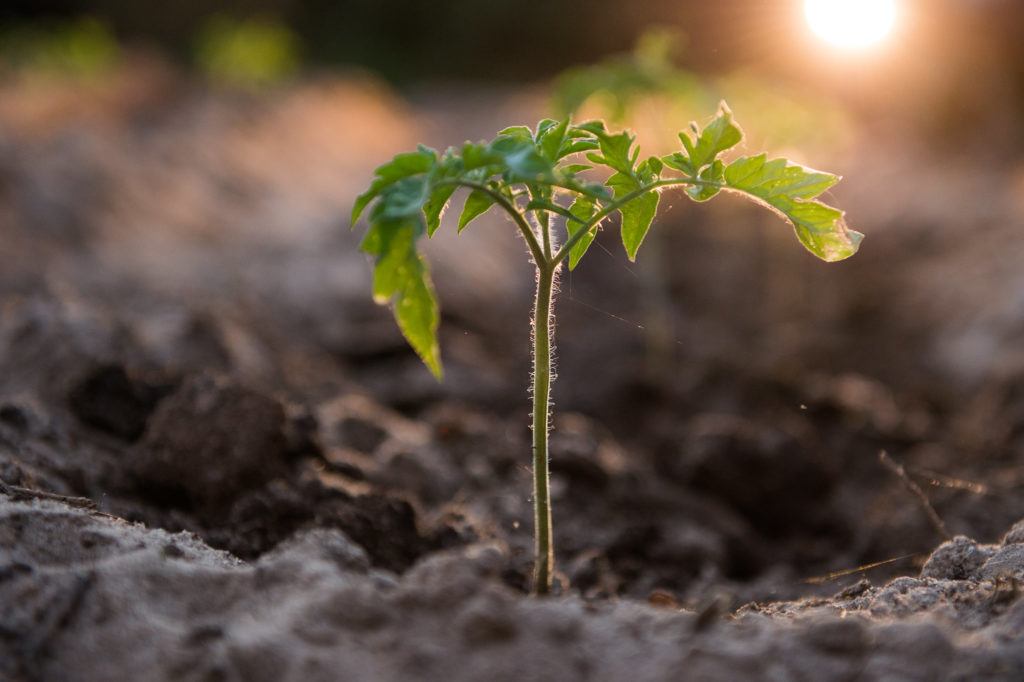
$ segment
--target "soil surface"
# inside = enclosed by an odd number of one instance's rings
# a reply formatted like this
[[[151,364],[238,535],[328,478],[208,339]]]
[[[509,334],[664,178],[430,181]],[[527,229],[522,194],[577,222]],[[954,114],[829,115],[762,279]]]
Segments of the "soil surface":
[[[833,197],[867,238],[859,256],[836,266],[815,262],[775,217],[728,197],[700,206],[669,195],[637,265],[626,262],[611,229],[580,268],[561,280],[552,459],[559,596],[538,600],[527,595],[532,552],[527,381],[532,276],[521,244],[504,220],[492,216],[455,240],[448,226],[427,247],[443,308],[444,383],[434,382],[369,295],[369,268],[346,221],[351,202],[378,163],[421,140],[440,147],[543,115],[541,99],[528,92],[447,93],[406,103],[368,81],[325,79],[258,95],[209,91],[156,64],[139,63],[97,82],[0,84],[0,680],[738,680],[1024,680],[1024,379],[1024,169],[903,145],[885,159],[863,158],[855,144],[814,162],[847,175]]]

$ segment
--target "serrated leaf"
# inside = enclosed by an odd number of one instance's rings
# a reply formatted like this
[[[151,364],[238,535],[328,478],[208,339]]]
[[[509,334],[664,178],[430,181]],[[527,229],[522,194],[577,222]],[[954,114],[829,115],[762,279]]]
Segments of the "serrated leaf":
[[[380,195],[383,190],[404,178],[428,172],[436,162],[436,154],[433,150],[422,148],[415,152],[400,153],[391,160],[375,169],[375,178],[369,189],[357,198],[353,207],[351,218],[353,225],[357,222],[360,216],[370,202],[375,198]]]
[[[652,156],[645,160],[638,169],[638,173],[643,174],[648,174],[652,176],[659,176],[663,169],[664,165],[660,159]]]
[[[684,144],[688,148],[691,165],[698,170],[711,163],[715,160],[718,154],[736,145],[741,141],[743,136],[742,131],[733,121],[732,113],[724,101],[719,104],[719,111],[715,118],[702,129],[693,146],[687,144],[689,138],[687,134],[681,132],[680,137]]]
[[[692,133],[685,131],[680,132],[678,136],[684,148],[683,152],[677,152],[661,157],[661,161],[667,166],[683,173],[686,177],[706,179],[704,172],[705,167],[711,167],[717,159],[718,154],[731,148],[742,140],[742,130],[733,122],[732,115],[725,102],[721,102],[718,115],[702,130],[698,129],[695,124],[691,124]],[[716,193],[709,188],[691,188],[693,192],[688,191],[695,199],[705,200]]]
[[[592,135],[597,136],[606,134],[606,130],[604,122],[600,120],[591,120],[580,123],[574,126],[570,133],[571,136],[586,135]]]
[[[569,212],[576,220],[566,220],[566,228],[570,239],[578,232],[586,227],[585,223],[589,222],[593,217],[596,211],[596,205],[593,198],[580,194],[569,208]],[[571,247],[569,254],[569,267],[570,271],[574,270],[591,245],[596,236],[596,229],[592,229],[588,234],[580,238],[578,242]]]
[[[463,146],[461,152],[462,166],[464,171],[470,171],[486,167],[494,164],[501,163],[501,157],[493,152],[487,144],[466,142]]]
[[[674,153],[661,157],[661,161],[667,166],[681,172],[688,177],[693,177],[696,172],[688,156],[679,152]]]
[[[374,222],[359,247],[365,252],[375,257],[373,284],[373,297],[376,302],[383,305],[391,303],[393,314],[404,337],[435,376],[440,379],[442,372],[437,335],[439,310],[426,264],[416,250],[415,241],[419,233],[419,224],[411,218],[401,219],[385,219]]]
[[[535,129],[534,140],[539,142],[546,132],[554,126],[558,125],[560,121],[549,118],[544,118],[539,121]]]
[[[618,209],[622,217],[621,236],[627,255],[631,261],[635,260],[638,250],[648,231],[656,213],[660,198],[659,194],[653,190],[642,194],[625,204]],[[643,186],[633,176],[622,173],[616,173],[607,182],[608,186],[613,188],[615,197],[620,198],[633,192]]]
[[[590,138],[583,138],[581,139],[575,139],[564,145],[561,151],[560,158],[581,152],[597,150],[599,147],[599,143],[596,139]]]
[[[473,190],[467,197],[462,213],[460,216],[457,230],[460,234],[469,223],[487,211],[495,204],[495,200],[490,194],[477,190]]]
[[[500,136],[491,143],[490,148],[493,152],[500,155],[504,162],[510,181],[515,182],[533,182],[552,178],[554,169],[552,162],[544,157],[538,150],[532,139],[508,136]]]
[[[634,139],[627,131],[614,135],[603,134],[598,136],[603,163],[618,172],[628,174],[632,172],[636,154],[631,155],[631,149]]]
[[[566,134],[569,123],[568,117],[547,127],[541,132],[538,125],[538,139],[542,155],[550,161],[557,161],[560,157],[560,152],[566,139]]]
[[[423,175],[405,177],[393,183],[382,191],[379,203],[375,206],[374,215],[377,219],[395,219],[416,216],[422,217],[422,210],[429,198],[430,186],[427,176]]]
[[[693,199],[699,202],[706,201],[718,194],[721,188],[719,185],[724,181],[724,165],[721,160],[716,159],[712,164],[704,168],[699,174],[698,179],[714,184],[699,184],[688,186],[685,191]]]
[[[400,329],[407,340],[434,376],[440,380],[443,374],[437,337],[437,331],[439,320],[439,308],[429,275],[427,265],[421,256],[417,255],[410,265],[415,274],[411,276],[407,287],[400,292],[393,304],[394,315]]]
[[[518,139],[533,140],[533,133],[529,127],[520,125],[521,126],[511,126],[499,131],[498,136],[512,137]]]
[[[725,168],[724,179],[728,188],[741,192],[773,207],[793,225],[799,240],[807,249],[820,258],[830,262],[844,259],[856,253],[863,235],[847,228],[842,211],[814,199],[840,180],[838,176],[803,167],[783,159],[768,160],[764,153],[756,156],[738,158]]]
[[[433,235],[440,225],[441,219],[450,198],[456,189],[456,185],[442,185],[434,188],[429,197],[423,206],[423,211],[426,221],[426,229],[429,236]]]

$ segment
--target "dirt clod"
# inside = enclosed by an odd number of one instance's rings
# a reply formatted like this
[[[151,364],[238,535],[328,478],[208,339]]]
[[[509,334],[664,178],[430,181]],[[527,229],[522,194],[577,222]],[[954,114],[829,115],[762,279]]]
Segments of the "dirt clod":
[[[989,546],[980,545],[974,541],[964,536],[958,536],[943,544],[933,552],[924,565],[921,572],[922,577],[956,580],[961,580],[974,576],[977,572],[994,553],[994,549]]]
[[[154,491],[170,504],[221,506],[231,502],[242,492],[282,474],[285,470],[284,410],[277,401],[226,380],[209,375],[200,375],[187,378],[178,389],[161,402],[151,417],[141,442],[132,452],[128,467],[141,486]]]

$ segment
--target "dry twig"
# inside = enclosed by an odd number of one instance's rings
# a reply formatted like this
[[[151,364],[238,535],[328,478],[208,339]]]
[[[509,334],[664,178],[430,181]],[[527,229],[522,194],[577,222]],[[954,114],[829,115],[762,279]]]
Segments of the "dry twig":
[[[934,528],[946,540],[950,540],[951,536],[944,523],[931,504],[926,495],[919,485],[910,478],[903,466],[894,461],[883,449],[879,454],[879,461],[900,479],[906,489],[917,498]]]

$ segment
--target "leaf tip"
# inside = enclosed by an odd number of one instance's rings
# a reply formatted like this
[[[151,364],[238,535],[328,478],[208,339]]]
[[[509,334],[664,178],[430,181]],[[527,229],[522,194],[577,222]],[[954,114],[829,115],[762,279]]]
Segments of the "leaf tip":
[[[436,347],[432,349],[429,357],[424,357],[423,360],[425,364],[433,376],[438,382],[442,382],[444,373],[442,364],[439,355],[439,351]]]

